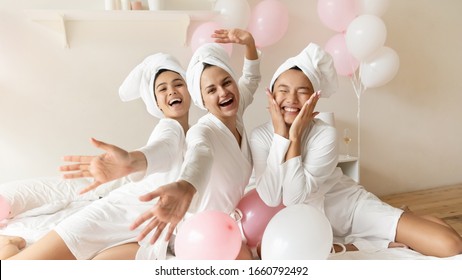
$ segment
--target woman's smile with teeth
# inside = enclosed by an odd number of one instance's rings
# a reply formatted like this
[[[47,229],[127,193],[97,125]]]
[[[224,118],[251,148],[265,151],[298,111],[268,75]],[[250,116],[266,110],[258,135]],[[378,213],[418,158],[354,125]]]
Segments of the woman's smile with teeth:
[[[225,106],[230,105],[233,99],[231,98],[229,98],[219,103],[220,106]]]
[[[174,105],[182,102],[182,100],[178,98],[176,98],[171,100],[170,100],[168,104],[171,106],[172,106]]]
[[[299,110],[298,108],[292,107],[284,107],[284,109],[283,107],[284,111],[289,112],[298,112]]]

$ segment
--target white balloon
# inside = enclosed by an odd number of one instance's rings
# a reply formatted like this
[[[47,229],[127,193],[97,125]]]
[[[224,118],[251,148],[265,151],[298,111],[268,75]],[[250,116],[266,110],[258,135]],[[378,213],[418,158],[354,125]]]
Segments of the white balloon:
[[[365,61],[361,63],[360,68],[360,76],[362,84],[367,88],[379,87],[384,85],[393,79],[396,75],[398,71],[400,63],[398,54],[392,49],[388,47],[383,47],[372,56]]]
[[[383,46],[386,40],[387,32],[386,26],[381,18],[373,15],[361,15],[352,21],[349,25],[346,32],[345,38],[348,49],[353,56],[360,61],[365,59]]]
[[[217,0],[213,9],[220,12],[222,18],[221,22],[224,28],[235,28],[246,29],[249,23],[251,11],[251,9],[247,1],[248,0]]]
[[[356,4],[358,11],[360,15],[367,14],[375,15],[381,17],[387,11],[389,4],[389,0],[356,0]]]
[[[261,245],[262,260],[325,260],[329,255],[332,246],[333,236],[331,225],[325,215],[315,208],[311,206],[302,204],[289,206],[279,211],[269,222],[264,232]]]

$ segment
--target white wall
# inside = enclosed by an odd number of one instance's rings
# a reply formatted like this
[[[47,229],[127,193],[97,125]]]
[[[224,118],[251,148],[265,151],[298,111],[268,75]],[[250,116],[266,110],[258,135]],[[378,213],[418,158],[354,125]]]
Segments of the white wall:
[[[64,49],[56,33],[28,20],[23,10],[48,8],[67,9],[104,9],[103,1],[41,0],[1,0],[0,5],[0,183],[17,179],[59,175],[57,168],[62,163],[61,156],[68,154],[93,154],[101,152],[90,146],[88,139],[93,136],[132,150],[144,144],[156,120],[148,115],[141,100],[125,103],[118,99],[117,90],[127,73],[146,56],[159,51],[169,52],[178,57],[186,67],[191,54],[189,47],[182,44],[173,28],[157,28],[153,25],[131,22],[84,22],[68,24],[70,49]],[[384,87],[367,90],[361,99],[361,183],[369,190],[379,195],[422,189],[462,182],[462,149],[459,144],[462,137],[462,109],[462,81],[458,75],[462,61],[462,38],[460,34],[462,2],[455,0],[434,1],[428,0],[390,1],[390,6],[383,19],[387,27],[387,45],[397,51],[400,57],[400,69],[396,78]],[[277,66],[289,56],[296,55],[310,40],[322,45],[335,33],[323,26],[316,14],[316,0],[280,0],[288,6],[290,15],[289,30],[280,42],[263,50],[261,90],[245,116],[248,131],[267,120],[266,103],[263,92]],[[319,110],[335,112],[338,130],[348,127],[357,134],[357,101],[349,79],[341,77],[340,82],[341,90],[329,99],[321,100]],[[243,48],[234,48],[233,57],[236,69],[241,69]],[[191,1],[177,0],[172,4],[192,10]],[[201,8],[210,6],[210,0],[198,0],[195,5]],[[203,114],[195,107],[192,112],[192,123]],[[352,152],[357,153],[358,138],[352,141]],[[260,1],[248,0],[252,8]],[[191,30],[199,23],[193,23]]]

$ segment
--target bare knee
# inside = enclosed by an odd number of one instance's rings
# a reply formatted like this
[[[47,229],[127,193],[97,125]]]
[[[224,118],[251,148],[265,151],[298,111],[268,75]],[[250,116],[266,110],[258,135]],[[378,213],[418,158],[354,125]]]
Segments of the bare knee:
[[[395,241],[409,246],[410,248],[423,254],[438,257],[449,257],[462,253],[462,239],[454,229],[441,223],[405,212],[402,215],[398,223]]]
[[[449,257],[457,255],[462,253],[462,239],[460,236],[456,235],[449,235],[451,236],[447,236],[443,239],[438,240],[439,254],[437,257]]]

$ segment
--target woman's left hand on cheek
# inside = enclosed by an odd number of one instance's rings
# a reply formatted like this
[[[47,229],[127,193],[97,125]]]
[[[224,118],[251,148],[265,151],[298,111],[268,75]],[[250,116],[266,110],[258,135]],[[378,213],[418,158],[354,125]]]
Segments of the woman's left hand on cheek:
[[[310,97],[305,103],[297,116],[291,126],[289,133],[290,139],[294,139],[295,138],[300,137],[303,132],[309,124],[311,120],[315,118],[320,112],[313,112],[320,97],[320,91],[316,91],[318,92],[313,93]]]

